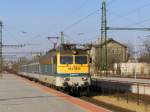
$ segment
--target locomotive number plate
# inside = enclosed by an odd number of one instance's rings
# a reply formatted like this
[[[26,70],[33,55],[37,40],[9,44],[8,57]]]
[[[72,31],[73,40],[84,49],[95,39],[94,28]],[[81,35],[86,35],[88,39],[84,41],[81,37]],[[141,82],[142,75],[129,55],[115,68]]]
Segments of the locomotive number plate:
[[[79,67],[73,66],[75,67],[68,67],[68,70],[81,70],[81,68]]]

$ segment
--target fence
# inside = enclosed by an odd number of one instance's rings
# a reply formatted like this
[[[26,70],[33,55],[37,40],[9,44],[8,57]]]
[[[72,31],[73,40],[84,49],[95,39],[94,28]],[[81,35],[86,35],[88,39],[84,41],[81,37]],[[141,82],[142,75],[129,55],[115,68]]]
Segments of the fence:
[[[126,82],[110,81],[103,80],[99,79],[92,79],[92,90],[97,93],[101,95],[106,95],[115,97],[118,100],[116,101],[120,101],[122,99],[126,101],[126,103],[132,102],[136,102],[138,104],[136,105],[140,105],[143,104],[145,109],[145,112],[149,112],[150,110],[150,84],[133,83]]]

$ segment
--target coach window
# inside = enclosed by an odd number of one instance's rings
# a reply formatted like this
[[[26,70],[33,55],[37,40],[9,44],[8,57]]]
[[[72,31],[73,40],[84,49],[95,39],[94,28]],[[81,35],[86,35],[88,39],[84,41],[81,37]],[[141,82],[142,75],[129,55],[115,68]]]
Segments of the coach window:
[[[60,56],[60,64],[73,64],[73,56]]]

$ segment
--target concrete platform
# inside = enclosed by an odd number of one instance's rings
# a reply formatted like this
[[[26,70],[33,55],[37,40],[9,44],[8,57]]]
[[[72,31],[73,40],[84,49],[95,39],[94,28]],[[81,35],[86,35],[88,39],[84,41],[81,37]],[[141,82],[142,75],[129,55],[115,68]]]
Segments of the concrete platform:
[[[76,98],[74,98],[70,96],[56,91],[47,87],[45,87],[39,84],[37,84],[27,80],[14,75],[5,73],[2,79],[0,79],[0,112],[111,112],[105,109],[89,103]]]
[[[129,83],[133,83],[146,84],[150,84],[150,79],[141,79],[127,78],[120,78],[116,77],[118,78],[114,77],[100,77],[96,76],[98,77],[92,77],[94,78],[104,80],[115,81]]]
[[[100,83],[98,83],[99,85],[98,84],[99,88],[101,86],[103,88],[115,88],[119,90],[122,90],[128,92],[139,94],[146,95],[150,95],[150,80],[148,79],[138,79],[128,78],[124,78],[108,77],[93,77],[92,80],[93,83],[91,84],[94,84],[98,82]]]

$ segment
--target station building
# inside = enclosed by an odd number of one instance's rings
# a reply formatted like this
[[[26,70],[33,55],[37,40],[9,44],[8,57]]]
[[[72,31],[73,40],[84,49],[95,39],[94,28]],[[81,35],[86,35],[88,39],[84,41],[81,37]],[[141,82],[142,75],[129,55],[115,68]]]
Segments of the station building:
[[[112,71],[114,67],[113,68],[114,64],[115,63],[127,62],[128,58],[128,55],[127,46],[126,46],[123,44],[111,38],[109,39],[108,39],[106,43],[107,47],[107,55],[108,67],[108,71]],[[104,45],[103,41],[102,43],[100,39],[100,38],[94,42],[90,52],[91,58],[92,56],[91,72],[91,73],[100,72],[100,61],[101,61],[100,59],[101,47],[99,47]]]

